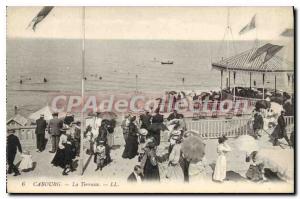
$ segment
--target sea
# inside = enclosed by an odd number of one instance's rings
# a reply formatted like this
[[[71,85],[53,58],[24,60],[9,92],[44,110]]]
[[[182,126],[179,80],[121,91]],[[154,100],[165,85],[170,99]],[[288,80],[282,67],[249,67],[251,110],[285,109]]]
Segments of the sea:
[[[90,92],[105,93],[120,93],[137,91],[144,92],[161,92],[173,90],[178,91],[182,90],[189,91],[207,91],[220,89],[220,71],[212,69],[211,63],[222,58],[234,55],[254,47],[254,41],[231,41],[232,47],[230,48],[222,41],[163,40],[86,40],[84,54],[84,73],[86,78],[85,87],[86,95]],[[56,93],[81,93],[81,81],[83,70],[82,66],[83,59],[82,40],[78,39],[7,39],[7,63],[6,67],[7,77],[7,117],[9,118],[15,114],[14,106],[18,106],[18,113],[25,116],[45,106],[49,101],[49,95]],[[236,86],[249,86],[249,74],[236,74]],[[286,86],[287,76],[277,76],[277,88],[284,90]],[[274,88],[274,76],[266,75],[266,87]],[[256,81],[257,86],[262,86],[262,74],[252,75],[252,81]],[[174,64],[161,64],[161,61],[172,61]],[[226,72],[223,78],[223,87],[226,83]],[[48,79],[46,84],[44,78]]]

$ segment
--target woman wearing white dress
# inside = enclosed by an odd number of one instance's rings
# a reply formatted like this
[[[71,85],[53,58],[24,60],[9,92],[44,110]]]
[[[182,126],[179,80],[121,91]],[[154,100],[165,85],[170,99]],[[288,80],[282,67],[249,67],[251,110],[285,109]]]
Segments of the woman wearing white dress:
[[[231,151],[231,148],[225,143],[227,139],[224,135],[222,138],[221,136],[218,140],[219,143],[217,147],[217,152],[218,156],[217,158],[215,167],[213,176],[213,180],[221,182],[226,178],[226,168],[227,170],[226,166],[227,164],[226,160],[226,156],[225,154],[230,151]]]
[[[21,171],[28,170],[32,169],[33,165],[32,156],[29,151],[24,151],[21,155],[22,159],[21,164],[20,162],[19,168]]]
[[[172,150],[169,156],[169,163],[167,172],[166,177],[172,181],[175,182],[184,182],[184,176],[183,171],[181,167],[179,162],[181,155],[181,140],[179,136],[177,136],[176,142],[172,149]]]

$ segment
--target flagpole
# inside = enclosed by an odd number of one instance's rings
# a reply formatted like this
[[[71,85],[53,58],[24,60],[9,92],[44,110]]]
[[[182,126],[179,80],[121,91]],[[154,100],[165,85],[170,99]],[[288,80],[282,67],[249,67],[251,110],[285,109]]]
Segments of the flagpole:
[[[84,103],[84,99],[85,81],[85,8],[83,5],[82,16],[82,32],[83,36],[82,41],[82,71],[81,96],[82,101],[81,110],[81,132],[80,151],[80,158],[79,163],[81,174],[82,175],[83,175],[84,169],[84,159],[83,155],[84,155],[83,149],[84,129],[84,109],[83,111]]]

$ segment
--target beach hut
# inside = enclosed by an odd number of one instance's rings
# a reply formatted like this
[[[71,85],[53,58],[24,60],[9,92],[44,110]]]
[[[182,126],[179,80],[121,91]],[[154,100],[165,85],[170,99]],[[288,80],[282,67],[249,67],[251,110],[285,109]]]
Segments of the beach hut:
[[[42,108],[35,112],[30,115],[29,114],[29,119],[36,121],[38,119],[39,119],[41,114],[45,114],[44,115],[45,120],[49,120],[53,118],[52,116],[52,112],[49,106],[46,106]]]
[[[276,54],[284,47],[282,46],[276,45],[268,43],[259,47],[255,47],[251,49],[236,55],[212,63],[212,68],[221,71],[221,91],[223,88],[223,75],[224,71],[229,73],[229,78],[231,73],[233,73],[233,84],[235,88],[236,73],[245,73],[249,74],[250,85],[249,86],[251,90],[252,75],[262,75],[263,88],[262,90],[263,94],[262,96],[264,100],[265,96],[265,75],[270,74],[274,75],[274,79],[275,93],[276,91],[276,75],[285,73],[288,77],[288,82],[291,76],[293,79],[294,71],[294,67],[293,63],[286,60]],[[230,80],[229,82],[229,89],[230,87]],[[234,93],[234,100],[235,98],[235,91]]]
[[[29,125],[30,123],[30,121],[26,118],[23,116],[19,114],[16,115],[8,120],[6,124],[7,124],[7,126],[13,127],[17,127]]]

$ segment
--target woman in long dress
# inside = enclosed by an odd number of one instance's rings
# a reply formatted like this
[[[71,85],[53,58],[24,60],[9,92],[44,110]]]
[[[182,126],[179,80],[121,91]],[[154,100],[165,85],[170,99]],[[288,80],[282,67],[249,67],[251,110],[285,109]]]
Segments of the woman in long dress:
[[[221,182],[226,178],[226,173],[227,169],[226,167],[227,165],[226,156],[225,154],[230,151],[231,151],[231,148],[225,143],[227,139],[225,136],[218,138],[218,141],[217,152],[218,156],[216,161],[215,170],[214,168],[213,180]]]
[[[178,136],[175,144],[172,148],[172,150],[169,156],[169,163],[166,177],[172,181],[183,182],[184,182],[184,176],[183,171],[181,167],[179,162],[181,155],[181,140],[179,136]]]
[[[130,119],[129,130],[129,132],[127,140],[124,151],[122,155],[123,158],[133,159],[137,154],[138,156],[138,129],[134,122],[136,118],[135,116]]]
[[[141,167],[143,170],[144,180],[147,181],[160,181],[160,177],[158,164],[156,154],[156,143],[157,142],[153,141],[148,143],[147,144],[144,150],[145,150],[144,156],[143,157],[141,161]]]
[[[68,175],[67,170],[69,167],[70,171],[74,171],[72,164],[73,155],[71,147],[70,136],[66,134],[66,129],[62,129],[61,132],[62,133],[59,140],[58,149],[51,163],[55,166],[59,166],[59,167],[63,168],[63,170],[62,174],[64,175]]]

